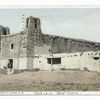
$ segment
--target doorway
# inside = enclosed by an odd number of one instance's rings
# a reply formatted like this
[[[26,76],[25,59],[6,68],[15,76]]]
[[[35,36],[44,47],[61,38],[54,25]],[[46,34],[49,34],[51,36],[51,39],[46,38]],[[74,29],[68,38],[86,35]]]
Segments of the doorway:
[[[9,59],[9,62],[11,66],[12,69],[13,67],[13,59]]]

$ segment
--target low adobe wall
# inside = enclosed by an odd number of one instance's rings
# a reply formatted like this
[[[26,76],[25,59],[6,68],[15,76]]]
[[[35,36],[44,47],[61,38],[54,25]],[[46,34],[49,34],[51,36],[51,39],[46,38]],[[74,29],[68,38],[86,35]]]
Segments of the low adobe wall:
[[[69,53],[55,54],[51,55],[53,56],[49,55],[35,55],[34,62],[34,68],[40,68],[38,69],[48,70],[53,69],[57,70],[62,68],[67,69],[78,69],[82,70],[87,69],[91,71],[95,71],[100,72],[100,52],[85,52],[83,53]],[[47,58],[61,58],[61,64],[49,64],[47,60]]]

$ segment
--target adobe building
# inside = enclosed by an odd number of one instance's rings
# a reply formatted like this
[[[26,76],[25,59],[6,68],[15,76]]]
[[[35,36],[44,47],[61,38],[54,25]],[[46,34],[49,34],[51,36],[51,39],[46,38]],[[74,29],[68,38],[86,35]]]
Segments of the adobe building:
[[[35,55],[40,55],[38,54],[45,55],[53,55],[67,53],[67,54],[76,53],[90,52],[91,51],[96,52],[100,51],[100,43],[96,42],[88,41],[87,40],[75,39],[65,37],[57,36],[53,35],[43,34],[41,28],[41,23],[39,18],[36,18],[31,16],[26,19],[26,26],[25,30],[19,33],[18,33],[11,35],[10,32],[9,28],[7,27],[0,26],[0,61],[0,68],[3,68],[3,66],[7,66],[8,61],[10,61],[12,68],[17,69],[31,69],[35,68]],[[67,59],[66,56],[65,59]],[[43,67],[42,65],[41,67]]]
[[[91,51],[87,51],[89,52],[85,52],[69,53],[65,53],[51,54],[52,55],[48,54],[36,54],[34,58],[34,67],[35,69],[48,70],[62,70],[71,69],[80,70],[93,71],[100,72],[100,51],[95,52]]]

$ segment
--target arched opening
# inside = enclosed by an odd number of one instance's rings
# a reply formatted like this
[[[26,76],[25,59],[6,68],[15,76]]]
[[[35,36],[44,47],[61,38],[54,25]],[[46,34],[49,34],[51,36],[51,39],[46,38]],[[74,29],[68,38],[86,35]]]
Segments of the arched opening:
[[[29,18],[27,18],[26,23],[26,28],[28,28]]]
[[[37,27],[37,19],[34,19],[34,26],[36,30]]]

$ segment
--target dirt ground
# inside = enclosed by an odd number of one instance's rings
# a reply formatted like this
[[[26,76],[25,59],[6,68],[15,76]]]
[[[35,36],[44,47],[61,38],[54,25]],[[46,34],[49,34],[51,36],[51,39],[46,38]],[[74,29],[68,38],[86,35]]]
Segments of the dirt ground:
[[[91,72],[75,70],[76,71],[70,70],[67,70],[63,71],[36,71],[38,72],[32,71],[34,72],[26,71],[18,74],[8,75],[4,74],[0,74],[0,91],[100,91],[100,73],[95,72]]]

